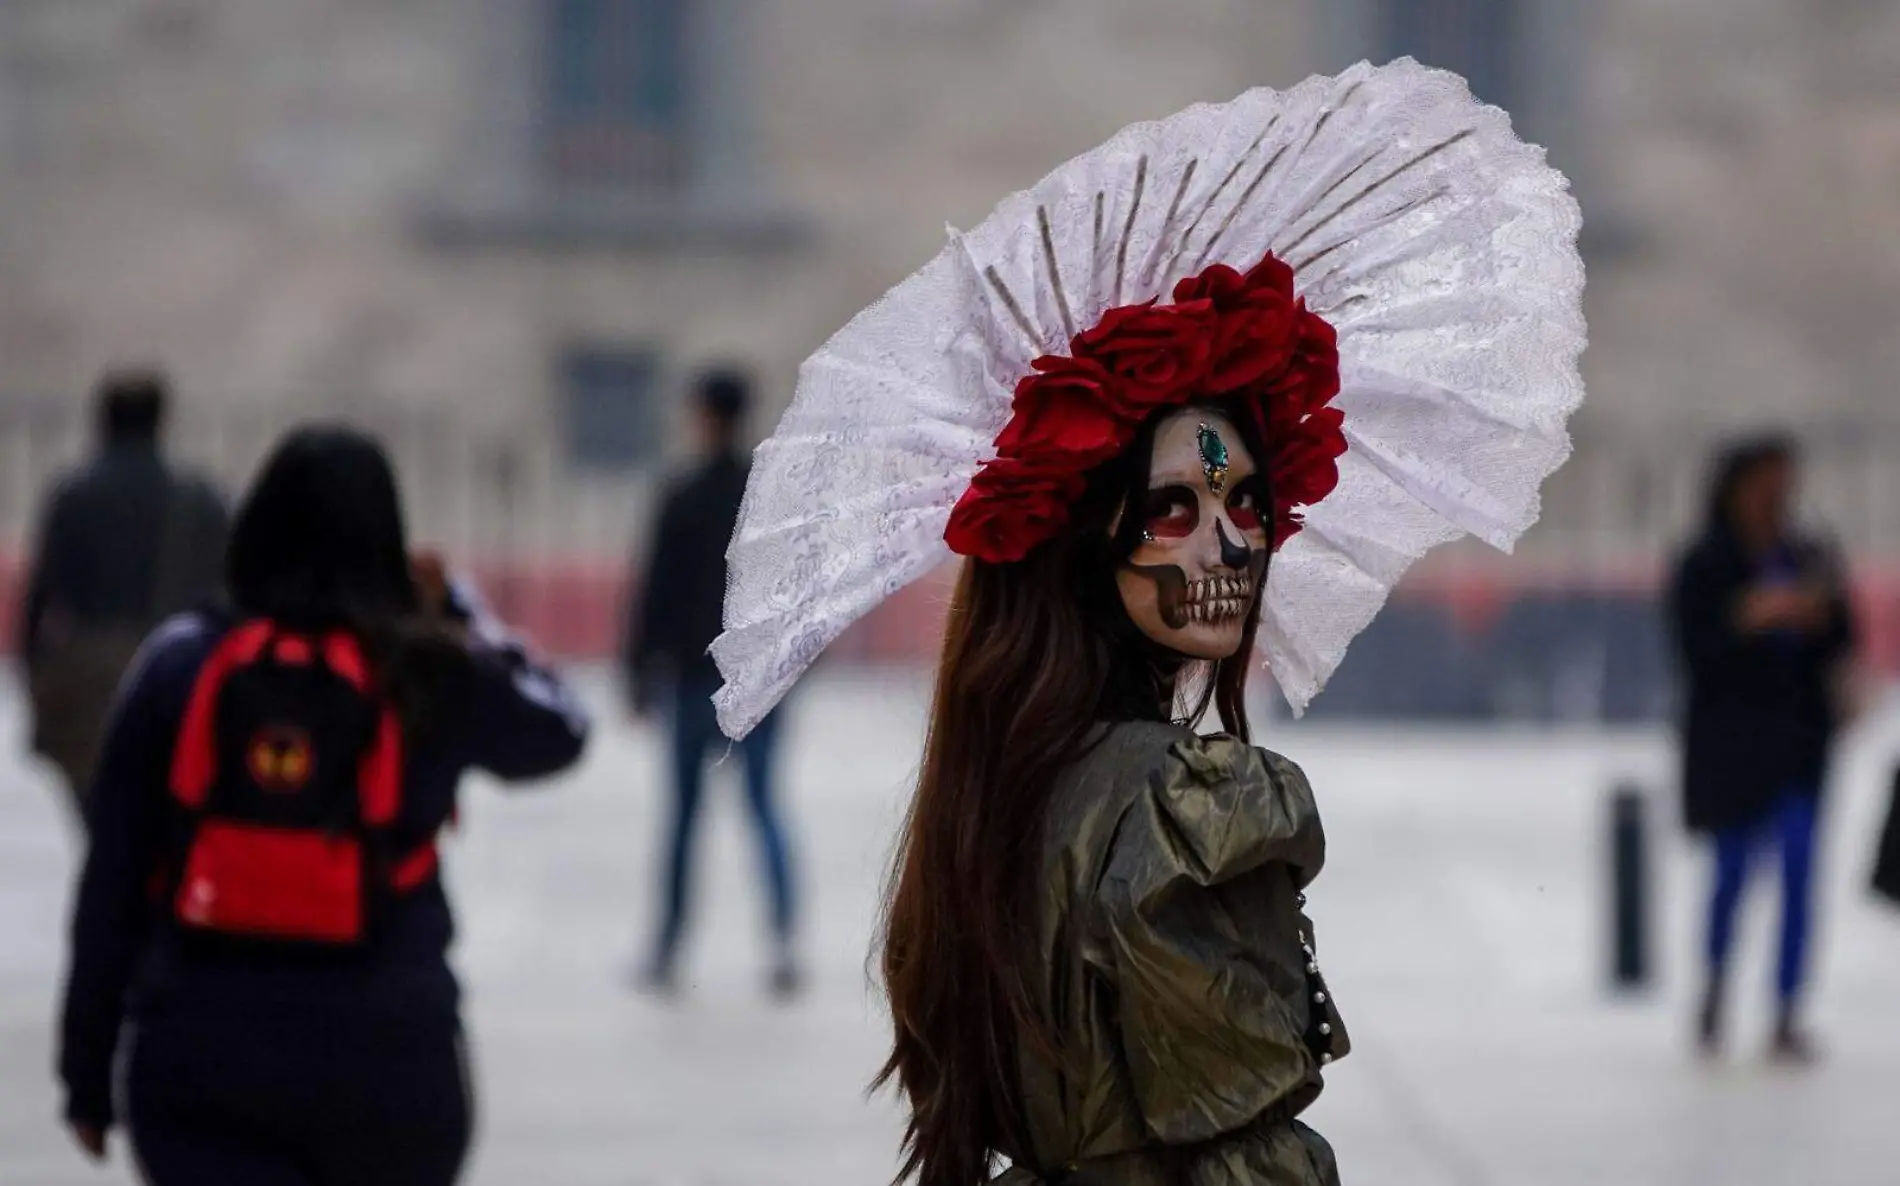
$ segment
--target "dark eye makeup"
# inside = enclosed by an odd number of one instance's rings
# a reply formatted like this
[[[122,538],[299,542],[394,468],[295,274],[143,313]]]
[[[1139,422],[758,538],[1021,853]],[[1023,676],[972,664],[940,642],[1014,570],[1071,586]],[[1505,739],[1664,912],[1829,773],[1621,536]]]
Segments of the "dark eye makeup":
[[[1180,539],[1192,534],[1200,523],[1200,500],[1196,491],[1189,485],[1177,483],[1151,489],[1146,496],[1143,522],[1146,535],[1153,539]],[[1265,482],[1257,476],[1251,476],[1235,484],[1227,499],[1227,512],[1234,525],[1242,531],[1262,530],[1265,514]]]
[[[1266,498],[1265,483],[1256,475],[1237,483],[1227,502],[1229,516],[1237,527],[1244,531],[1258,530],[1262,525]]]
[[[1147,535],[1152,538],[1182,538],[1192,533],[1199,521],[1199,500],[1189,486],[1178,484],[1153,488],[1147,493],[1144,508],[1144,525]]]

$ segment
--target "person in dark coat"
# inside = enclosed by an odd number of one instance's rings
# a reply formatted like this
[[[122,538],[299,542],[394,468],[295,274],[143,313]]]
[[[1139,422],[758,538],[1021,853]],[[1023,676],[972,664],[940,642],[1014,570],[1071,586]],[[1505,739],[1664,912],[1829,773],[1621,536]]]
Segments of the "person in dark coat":
[[[1871,885],[1874,891],[1892,905],[1900,905],[1900,769],[1896,769],[1891,776],[1888,813],[1875,854],[1875,863],[1871,878]]]
[[[1707,981],[1699,1018],[1699,1039],[1705,1052],[1714,1052],[1721,1039],[1725,977],[1737,913],[1752,863],[1763,848],[1778,849],[1782,870],[1782,910],[1773,1055],[1802,1062],[1814,1054],[1798,1018],[1811,925],[1810,897],[1817,821],[1832,741],[1842,717],[1846,666],[1855,644],[1855,626],[1841,562],[1828,546],[1794,527],[1789,515],[1797,479],[1796,450],[1787,439],[1776,437],[1741,443],[1719,459],[1705,529],[1676,563],[1668,610],[1684,673],[1686,696],[1682,728],[1684,819],[1690,831],[1713,839],[1715,870],[1707,933]]]
[[[143,636],[159,621],[216,596],[228,522],[222,500],[206,482],[166,465],[158,442],[168,401],[164,381],[156,374],[117,373],[103,380],[98,400],[99,453],[56,486],[42,515],[18,633],[33,715],[31,746],[59,769],[82,819],[112,694]]]
[[[738,370],[720,368],[706,371],[696,382],[695,411],[704,460],[670,486],[663,498],[645,568],[633,574],[623,657],[628,695],[636,715],[647,716],[670,691],[673,809],[665,853],[661,917],[651,954],[640,975],[647,987],[667,992],[674,986],[678,953],[688,919],[694,843],[706,761],[721,756],[728,747],[716,721],[712,697],[722,681],[707,649],[721,631],[726,581],[726,550],[736,523],[749,469],[739,445],[750,397],[750,380]],[[771,986],[781,996],[797,992],[800,978],[793,948],[795,907],[787,832],[774,796],[773,763],[779,721],[773,713],[732,749],[744,760],[746,798],[759,840],[772,929]]]
[[[462,773],[474,767],[513,783],[556,773],[578,760],[588,723],[568,689],[446,580],[418,582],[410,564],[393,475],[379,446],[349,429],[305,429],[291,435],[273,455],[239,512],[226,564],[232,609],[184,613],[162,624],[142,648],[112,715],[91,805],[90,843],[75,901],[58,1061],[67,1123],[85,1152],[102,1159],[112,1127],[125,1123],[144,1179],[157,1186],[447,1186],[459,1176],[473,1122],[456,978],[445,957],[454,929],[449,899],[435,860],[435,838],[452,816]],[[178,835],[193,822],[173,793],[174,757],[200,674],[240,616],[314,634],[343,631],[360,639],[375,681],[402,716],[400,790],[388,851],[429,856],[410,881],[379,900],[375,928],[363,946],[340,951],[194,942],[172,909]]]

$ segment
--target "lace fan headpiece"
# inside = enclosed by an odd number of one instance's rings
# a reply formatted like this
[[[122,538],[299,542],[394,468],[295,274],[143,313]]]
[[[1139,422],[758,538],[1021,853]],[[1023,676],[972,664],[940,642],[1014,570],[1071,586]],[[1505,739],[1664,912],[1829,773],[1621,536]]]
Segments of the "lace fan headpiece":
[[[1583,398],[1578,362],[1584,343],[1577,209],[1563,177],[1455,76],[1405,59],[1190,109],[1162,122],[1134,125],[1015,196],[853,320],[804,363],[792,402],[773,435],[759,446],[731,547],[724,632],[710,649],[726,681],[715,698],[722,728],[743,737],[844,627],[957,552],[1006,563],[1058,529],[1084,469],[1120,450],[1147,413],[1191,398],[1239,399],[1263,431],[1282,547],[1267,584],[1257,644],[1292,707],[1303,710],[1411,563],[1433,546],[1469,533],[1505,550],[1537,519],[1540,484],[1570,452],[1565,422]]]

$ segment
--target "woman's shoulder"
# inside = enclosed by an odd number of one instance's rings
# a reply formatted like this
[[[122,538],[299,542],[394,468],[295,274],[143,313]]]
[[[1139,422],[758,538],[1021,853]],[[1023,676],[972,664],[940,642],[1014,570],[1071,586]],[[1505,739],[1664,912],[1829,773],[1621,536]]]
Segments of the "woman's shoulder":
[[[148,633],[119,677],[113,701],[115,717],[149,722],[155,726],[167,726],[182,715],[196,680],[229,626],[212,613],[186,612],[169,617]]]
[[[194,610],[175,614],[159,623],[144,639],[127,670],[127,683],[135,683],[151,680],[168,681],[190,678],[200,668],[229,628],[229,623],[220,615],[211,612]]]
[[[1311,794],[1303,770],[1289,758],[1227,733],[1201,734],[1184,725],[1171,722],[1127,721],[1106,726],[1100,739],[1078,766],[1116,771],[1120,776],[1150,783],[1158,776],[1167,784],[1212,789],[1245,786],[1264,789],[1271,785]]]
[[[1227,734],[1200,735],[1181,725],[1132,721],[1110,727],[1078,769],[1078,797],[1116,815],[1112,847],[1128,863],[1176,867],[1202,882],[1220,881],[1268,860],[1284,860],[1302,867],[1309,881],[1323,860],[1324,839],[1310,782],[1299,766],[1283,756]]]

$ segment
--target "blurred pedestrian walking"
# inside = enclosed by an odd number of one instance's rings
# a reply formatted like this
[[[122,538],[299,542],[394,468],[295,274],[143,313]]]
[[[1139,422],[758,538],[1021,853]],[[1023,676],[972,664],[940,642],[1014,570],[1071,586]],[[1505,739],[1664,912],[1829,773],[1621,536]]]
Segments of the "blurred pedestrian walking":
[[[728,743],[718,727],[711,698],[722,680],[706,649],[720,632],[727,575],[726,556],[749,470],[740,445],[752,389],[749,377],[737,369],[717,368],[703,373],[695,383],[696,417],[702,461],[667,490],[651,537],[654,542],[643,569],[634,573],[624,649],[625,682],[634,712],[649,716],[665,692],[671,692],[672,815],[663,860],[662,915],[641,979],[651,989],[668,992],[675,984],[679,949],[689,918],[694,849],[706,761],[731,749],[743,758],[746,797],[758,840],[771,921],[770,984],[781,997],[798,991],[800,977],[794,949],[795,901],[786,828],[774,795],[773,766],[779,720],[771,715],[740,743]]]
[[[1768,437],[1739,444],[1718,459],[1703,531],[1677,563],[1668,607],[1687,685],[1682,740],[1685,823],[1713,840],[1714,876],[1707,928],[1707,978],[1697,1025],[1703,1052],[1714,1053],[1722,1040],[1726,981],[1737,914],[1754,860],[1767,848],[1779,852],[1782,904],[1773,1056],[1807,1062],[1815,1052],[1798,1016],[1807,971],[1815,842],[1831,743],[1845,714],[1848,667],[1856,638],[1841,561],[1826,544],[1796,528],[1791,516],[1798,476],[1796,448],[1786,437]]]
[[[585,721],[559,680],[463,605],[435,562],[411,567],[393,474],[379,446],[352,430],[302,429],[277,449],[238,514],[225,568],[233,611],[174,616],[143,645],[109,727],[91,805],[91,844],[77,895],[59,1064],[69,1125],[84,1150],[101,1158],[120,1105],[145,1179],[157,1186],[444,1186],[457,1178],[471,1133],[471,1106],[459,1017],[459,988],[446,960],[452,917],[437,865],[436,837],[451,817],[462,772],[473,766],[510,781],[549,775],[573,763],[584,745]],[[123,1046],[121,1091],[111,1089]]]
[[[1875,861],[1871,876],[1871,885],[1874,891],[1891,904],[1900,904],[1900,769],[1895,769],[1891,775],[1887,815],[1875,853]]]
[[[159,621],[216,595],[228,524],[223,502],[206,482],[168,466],[159,446],[168,400],[165,380],[157,373],[108,374],[100,386],[97,404],[99,447],[96,457],[57,484],[42,514],[18,635],[32,710],[31,747],[61,771],[78,815],[82,817],[113,691],[142,638]]]

